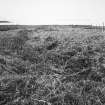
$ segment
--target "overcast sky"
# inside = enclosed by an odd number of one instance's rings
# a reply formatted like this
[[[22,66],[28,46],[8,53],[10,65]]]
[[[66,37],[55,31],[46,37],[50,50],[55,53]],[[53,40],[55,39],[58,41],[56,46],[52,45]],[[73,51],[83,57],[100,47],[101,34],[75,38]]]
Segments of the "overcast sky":
[[[35,24],[33,25],[42,24],[93,24],[98,25],[103,23],[101,22],[105,22],[105,0],[0,0],[0,20],[8,20],[13,22],[17,24]]]

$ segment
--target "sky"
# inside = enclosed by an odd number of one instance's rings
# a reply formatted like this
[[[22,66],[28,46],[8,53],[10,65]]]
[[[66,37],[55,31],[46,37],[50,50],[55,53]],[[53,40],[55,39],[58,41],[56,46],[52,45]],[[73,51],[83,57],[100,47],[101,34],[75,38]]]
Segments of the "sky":
[[[67,25],[74,24],[74,25],[78,24],[97,25],[103,25],[101,24],[105,22],[105,0],[0,0],[0,21],[3,20],[3,21],[5,20],[10,21],[16,24],[27,25],[56,25],[54,24],[61,25]]]

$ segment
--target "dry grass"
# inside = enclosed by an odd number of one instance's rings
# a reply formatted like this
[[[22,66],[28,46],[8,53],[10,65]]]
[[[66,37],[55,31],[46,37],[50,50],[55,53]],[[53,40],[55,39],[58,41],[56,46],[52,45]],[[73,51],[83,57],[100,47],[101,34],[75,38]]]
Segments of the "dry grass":
[[[94,102],[94,105],[100,102],[100,103],[105,104],[104,99],[105,97],[100,90],[105,86],[104,82],[105,74],[105,32],[102,31],[101,28],[96,29],[90,26],[27,26],[23,28],[18,27],[18,29],[6,31],[1,31],[0,34],[0,96],[1,100],[0,101],[0,105],[39,105],[38,103],[42,104],[46,103],[46,105],[57,105],[55,104],[63,105],[67,104],[74,105],[85,105],[87,102],[87,105],[93,105],[89,103]],[[10,87],[12,83],[15,87]],[[96,97],[100,98],[98,102]],[[91,87],[91,84],[95,85]],[[14,91],[9,90],[10,88]],[[96,89],[99,88],[99,90]],[[97,93],[100,92],[100,94]]]

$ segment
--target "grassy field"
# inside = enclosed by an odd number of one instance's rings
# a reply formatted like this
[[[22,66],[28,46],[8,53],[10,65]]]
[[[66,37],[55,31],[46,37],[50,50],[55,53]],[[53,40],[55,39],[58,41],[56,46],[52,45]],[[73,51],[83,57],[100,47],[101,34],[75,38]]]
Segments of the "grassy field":
[[[54,25],[24,26],[14,26],[16,25],[6,26],[2,25],[0,28],[0,105],[104,105],[105,103],[105,88],[104,90],[105,84],[105,32],[103,27],[99,27],[88,25]]]

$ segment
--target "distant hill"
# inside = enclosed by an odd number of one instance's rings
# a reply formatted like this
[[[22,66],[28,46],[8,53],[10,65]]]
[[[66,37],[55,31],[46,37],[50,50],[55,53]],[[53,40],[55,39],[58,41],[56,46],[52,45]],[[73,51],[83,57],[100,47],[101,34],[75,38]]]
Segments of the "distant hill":
[[[9,21],[0,21],[0,23],[12,23]]]
[[[86,25],[22,25],[16,24],[12,22],[8,21],[0,21],[0,31],[6,31],[20,29],[35,29],[35,31],[39,30],[48,31],[54,31],[58,29],[59,31],[59,27],[61,29],[68,28],[66,27],[70,28],[74,28],[89,29],[96,29],[100,30],[98,29],[102,30],[104,28],[105,31],[105,27],[101,26]]]

